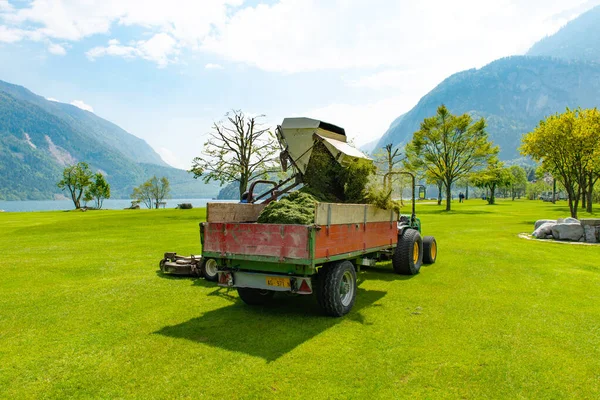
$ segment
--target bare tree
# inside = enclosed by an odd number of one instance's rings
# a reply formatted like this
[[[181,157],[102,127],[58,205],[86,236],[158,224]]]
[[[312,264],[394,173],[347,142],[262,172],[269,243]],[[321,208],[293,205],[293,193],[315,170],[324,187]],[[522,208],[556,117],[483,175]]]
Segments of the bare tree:
[[[225,120],[215,123],[206,143],[201,157],[194,158],[192,167],[190,171],[194,174],[194,178],[203,178],[204,182],[218,181],[222,184],[234,181],[239,183],[239,199],[247,189],[250,181],[275,167],[276,155],[279,149],[272,133],[258,121],[265,116],[248,117],[240,110],[233,110],[225,115]]]
[[[382,177],[384,190],[388,191],[392,189],[392,179],[399,177],[396,175],[390,175],[389,173],[399,171],[399,166],[403,160],[402,154],[399,148],[394,148],[393,144],[390,143],[385,145],[383,149],[374,154],[375,159],[375,163],[378,169],[378,175]]]

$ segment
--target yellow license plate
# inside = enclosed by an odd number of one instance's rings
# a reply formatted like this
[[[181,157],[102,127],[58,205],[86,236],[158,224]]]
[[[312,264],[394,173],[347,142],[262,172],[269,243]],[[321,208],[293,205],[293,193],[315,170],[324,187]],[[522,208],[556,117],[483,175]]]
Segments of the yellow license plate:
[[[266,284],[269,286],[285,288],[289,288],[291,287],[289,278],[271,277],[266,277]]]

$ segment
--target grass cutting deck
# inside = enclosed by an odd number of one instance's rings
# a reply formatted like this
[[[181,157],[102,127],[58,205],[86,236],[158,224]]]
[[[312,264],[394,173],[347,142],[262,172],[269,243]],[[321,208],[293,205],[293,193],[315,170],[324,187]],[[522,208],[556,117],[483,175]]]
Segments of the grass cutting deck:
[[[554,205],[535,201],[502,201],[492,207],[479,200],[469,200],[448,214],[435,204],[419,204],[417,211],[428,233],[436,236],[441,254],[433,266],[424,266],[416,277],[397,276],[388,262],[360,271],[358,300],[350,314],[340,320],[322,316],[312,297],[282,297],[277,307],[267,309],[246,307],[233,292],[202,280],[165,277],[158,273],[158,261],[166,250],[190,255],[199,253],[198,223],[206,218],[204,209],[26,213],[0,213],[0,367],[0,398],[174,398],[404,398],[600,398],[600,248],[589,246],[567,246],[520,239],[517,234],[532,231],[535,219],[568,216],[566,203]]]

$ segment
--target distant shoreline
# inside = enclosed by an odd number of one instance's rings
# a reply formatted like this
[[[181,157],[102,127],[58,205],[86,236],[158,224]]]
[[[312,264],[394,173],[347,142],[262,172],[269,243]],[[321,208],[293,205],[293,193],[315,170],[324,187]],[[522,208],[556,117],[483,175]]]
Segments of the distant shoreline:
[[[54,211],[66,211],[75,209],[71,200],[36,200],[14,201],[8,201],[0,200],[0,210],[7,212],[31,212]],[[165,208],[175,208],[178,204],[185,203],[191,203],[194,208],[204,208],[208,202],[214,201],[217,202],[235,202],[235,200],[220,200],[207,198],[191,199],[167,199]],[[102,210],[119,210],[127,208],[131,206],[131,199],[110,199],[104,201]],[[141,209],[147,209],[144,205],[140,204]],[[88,203],[88,206],[93,206],[93,203]]]

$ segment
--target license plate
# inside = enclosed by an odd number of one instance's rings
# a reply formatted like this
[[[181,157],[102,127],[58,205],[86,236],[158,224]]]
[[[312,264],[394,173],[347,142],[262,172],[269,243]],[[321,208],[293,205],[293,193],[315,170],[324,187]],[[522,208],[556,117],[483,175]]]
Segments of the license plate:
[[[266,284],[269,286],[285,288],[289,288],[291,287],[289,278],[271,277],[266,277]]]

